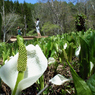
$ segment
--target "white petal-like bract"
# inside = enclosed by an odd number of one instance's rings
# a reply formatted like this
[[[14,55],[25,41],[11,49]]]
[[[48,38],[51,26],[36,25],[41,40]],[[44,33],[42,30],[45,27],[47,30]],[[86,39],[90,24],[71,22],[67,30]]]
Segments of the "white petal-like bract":
[[[48,64],[56,63],[55,62],[56,60],[52,57],[49,57],[48,60]]]
[[[51,82],[53,84],[57,85],[61,85],[66,82],[71,80],[69,79],[68,79],[63,76],[59,74],[58,74],[51,79],[48,81]]]
[[[67,47],[67,43],[65,43],[64,48],[65,50]]]
[[[18,95],[18,93],[22,90],[23,90],[32,85],[40,78],[45,71],[47,67],[47,60],[42,51],[38,45],[35,46],[31,44],[31,45],[26,46],[27,54],[27,66],[26,70],[24,74],[24,79],[19,82],[17,90],[16,95]],[[14,56],[14,57],[9,60],[5,65],[0,68],[0,76],[3,81],[12,89],[10,90],[13,90],[15,86],[17,77],[18,75],[17,67],[18,53]]]
[[[75,53],[76,57],[78,57],[80,53],[81,47],[80,45],[76,50]]]

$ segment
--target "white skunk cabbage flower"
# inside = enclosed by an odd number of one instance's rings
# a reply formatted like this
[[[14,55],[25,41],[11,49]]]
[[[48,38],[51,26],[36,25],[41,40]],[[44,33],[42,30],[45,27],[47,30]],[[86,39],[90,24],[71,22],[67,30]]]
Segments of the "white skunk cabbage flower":
[[[48,64],[56,63],[55,62],[56,60],[52,57],[49,57],[48,60]]]
[[[76,57],[78,57],[80,53],[81,48],[80,44],[79,46],[76,50],[75,53]]]
[[[8,58],[6,61],[5,59],[5,64],[9,61]],[[9,59],[12,59],[13,57],[12,55]]]
[[[55,85],[61,85],[66,82],[71,80],[69,79],[68,79],[63,76],[59,74],[58,74],[51,79],[48,81]]]
[[[38,45],[35,46],[31,44],[31,45],[26,46],[27,54],[27,64],[26,71],[24,73],[24,77],[19,83],[17,88],[16,93],[15,95],[19,95],[20,92],[25,89],[34,84],[42,75],[45,71],[47,67],[47,60],[42,51]],[[16,82],[18,74],[17,66],[18,56],[19,55],[18,52],[15,56],[8,61],[7,61],[5,65],[3,65],[0,69],[0,77],[3,81],[5,83],[10,87],[12,91],[13,91],[16,84]]]
[[[91,72],[94,66],[94,65],[90,60],[90,72]]]
[[[64,48],[65,50],[67,47],[67,43],[65,43]]]
[[[59,53],[62,53],[62,51],[63,50],[59,49]]]

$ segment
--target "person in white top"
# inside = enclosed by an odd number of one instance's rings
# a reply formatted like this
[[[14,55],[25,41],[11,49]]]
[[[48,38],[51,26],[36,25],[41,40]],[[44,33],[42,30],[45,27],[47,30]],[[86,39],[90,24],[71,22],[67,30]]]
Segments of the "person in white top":
[[[40,31],[39,22],[40,24],[39,18],[35,19],[38,20],[34,23],[36,23],[36,29],[38,36],[41,36]]]

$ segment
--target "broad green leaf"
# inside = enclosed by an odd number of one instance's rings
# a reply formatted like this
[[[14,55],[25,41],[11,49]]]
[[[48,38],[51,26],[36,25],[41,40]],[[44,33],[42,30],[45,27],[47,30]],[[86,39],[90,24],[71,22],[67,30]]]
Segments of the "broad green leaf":
[[[95,72],[87,81],[87,83],[92,92],[93,95],[95,95]]]
[[[90,54],[90,49],[88,44],[86,40],[86,37],[85,39],[82,37],[80,37],[80,42],[81,48],[79,57],[80,65],[80,69],[79,67],[81,78],[84,79],[85,79],[89,76],[90,72],[90,57],[91,59]]]
[[[74,69],[71,68],[71,71],[74,83],[76,92],[76,95],[92,95],[92,93],[89,87],[84,80],[80,78],[76,72],[75,73]]]

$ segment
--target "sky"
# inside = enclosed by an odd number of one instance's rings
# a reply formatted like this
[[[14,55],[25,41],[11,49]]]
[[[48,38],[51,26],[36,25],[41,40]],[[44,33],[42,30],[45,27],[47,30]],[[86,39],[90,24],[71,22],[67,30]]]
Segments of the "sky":
[[[34,4],[38,2],[38,0],[17,0],[20,2],[18,3],[24,3],[24,1],[27,3],[29,3]],[[16,0],[12,0],[14,3],[14,1],[18,1]],[[11,1],[11,0],[10,0],[10,1]]]
[[[19,3],[23,3],[25,1],[27,3],[29,3],[34,4],[38,2],[40,0],[18,0],[19,1]],[[61,0],[63,1],[70,1],[68,0]],[[18,1],[16,0],[12,0],[13,2],[16,1]],[[60,0],[59,0],[59,1],[60,1]]]

